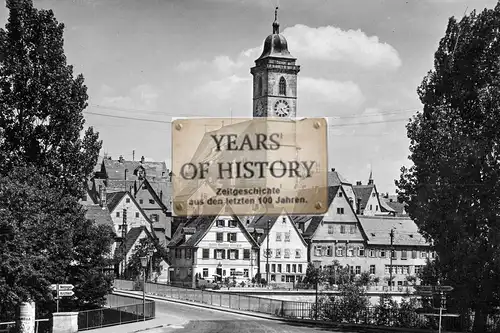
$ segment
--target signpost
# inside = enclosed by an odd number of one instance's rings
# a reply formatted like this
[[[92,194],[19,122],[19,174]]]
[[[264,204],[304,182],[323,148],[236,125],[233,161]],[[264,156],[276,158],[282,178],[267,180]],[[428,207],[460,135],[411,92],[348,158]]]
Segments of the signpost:
[[[51,284],[51,289],[56,292],[56,312],[59,312],[59,299],[62,297],[67,297],[75,295],[73,294],[75,293],[71,290],[75,288],[72,284]]]
[[[439,315],[435,314],[427,313],[422,313],[423,315],[434,316],[439,316],[439,333],[441,333],[442,317],[445,316],[457,316],[454,314],[443,314],[443,310],[446,310],[446,300],[445,293],[453,290],[454,288],[451,286],[443,286],[439,285],[431,286],[425,286],[419,285],[421,286],[415,286],[416,291],[415,294],[426,297],[432,297],[435,295],[439,295],[441,296],[440,300],[440,304],[439,308],[434,308],[439,310]]]

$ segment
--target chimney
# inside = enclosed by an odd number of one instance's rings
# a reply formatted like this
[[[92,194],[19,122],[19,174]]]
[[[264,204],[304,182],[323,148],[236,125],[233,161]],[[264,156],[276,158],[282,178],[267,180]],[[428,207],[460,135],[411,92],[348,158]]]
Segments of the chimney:
[[[356,184],[358,186],[362,185],[361,181],[357,181]]]
[[[118,162],[119,161],[121,163],[125,162],[124,161],[124,159],[122,155],[120,155],[119,158]]]
[[[331,172],[335,172],[335,168],[331,168]]]
[[[145,162],[145,160],[144,156],[142,156],[140,162],[141,164]]]

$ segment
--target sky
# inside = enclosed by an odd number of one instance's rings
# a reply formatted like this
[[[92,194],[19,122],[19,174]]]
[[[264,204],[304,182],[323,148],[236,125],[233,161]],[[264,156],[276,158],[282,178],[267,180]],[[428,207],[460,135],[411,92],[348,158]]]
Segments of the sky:
[[[329,129],[328,156],[330,168],[334,168],[351,182],[367,182],[371,170],[379,192],[396,192],[394,180],[399,178],[401,166],[411,166],[405,126],[412,115],[422,108],[416,89],[433,65],[433,57],[451,16],[459,18],[475,9],[479,11],[497,5],[493,0],[197,0],[34,0],[34,7],[53,10],[58,21],[65,24],[65,50],[68,63],[73,65],[75,74],[82,73],[88,88],[89,106],[85,111],[86,126],[94,126],[103,141],[103,152],[116,159],[121,155],[126,159],[140,159],[142,155],[148,160],[171,162],[171,117],[252,117],[252,79],[250,69],[262,51],[263,41],[271,33],[275,7],[279,6],[280,31],[288,40],[288,49],[302,68],[298,76],[298,100],[297,113],[299,117],[328,117]],[[0,25],[5,26],[8,10],[0,10]]]

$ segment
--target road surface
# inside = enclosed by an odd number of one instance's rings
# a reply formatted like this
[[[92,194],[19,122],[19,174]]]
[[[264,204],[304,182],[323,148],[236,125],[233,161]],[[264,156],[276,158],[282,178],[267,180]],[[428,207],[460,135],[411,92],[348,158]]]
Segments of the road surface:
[[[158,300],[156,300],[156,316],[155,323],[162,325],[171,325],[167,327],[149,329],[143,333],[224,333],[282,333],[337,332],[353,333],[384,332],[382,330],[355,329],[357,330],[320,327],[306,324],[302,324],[263,319],[205,308]]]

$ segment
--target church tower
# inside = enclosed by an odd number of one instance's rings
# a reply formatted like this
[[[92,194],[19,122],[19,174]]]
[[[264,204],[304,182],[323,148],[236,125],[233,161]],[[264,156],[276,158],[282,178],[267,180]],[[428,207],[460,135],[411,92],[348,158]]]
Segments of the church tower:
[[[278,6],[276,7],[275,14],[275,20],[273,23],[273,33],[265,39],[263,51],[260,57],[255,62],[255,66],[250,70],[253,77],[253,117],[296,117],[297,97],[297,75],[300,70],[300,66],[296,65],[296,59],[288,52],[287,42],[284,36],[279,33],[279,25],[277,15]]]

